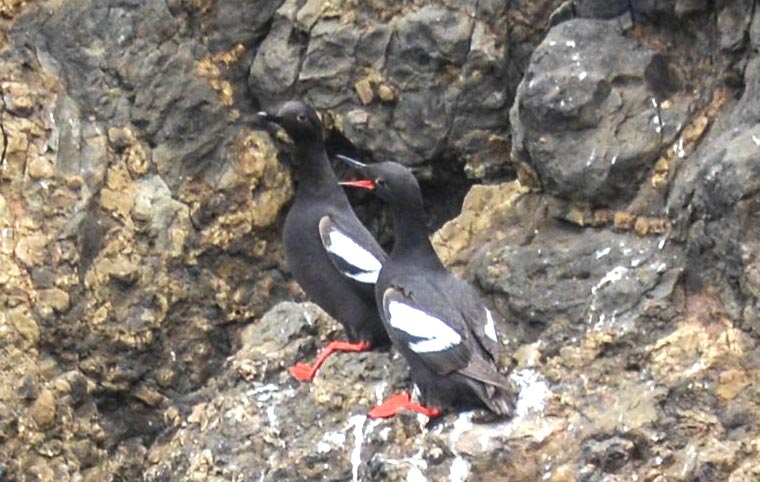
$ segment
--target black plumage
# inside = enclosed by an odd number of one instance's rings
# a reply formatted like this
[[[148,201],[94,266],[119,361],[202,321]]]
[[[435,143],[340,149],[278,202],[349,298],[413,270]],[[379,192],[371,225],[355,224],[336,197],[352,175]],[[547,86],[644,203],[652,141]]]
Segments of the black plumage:
[[[319,356],[314,366],[299,364],[290,370],[297,379],[310,380],[324,359],[333,351],[358,351],[388,344],[388,338],[374,304],[374,285],[386,254],[355,215],[332,169],[324,146],[321,121],[313,109],[301,101],[289,101],[274,115],[260,112],[260,117],[281,126],[288,134],[295,146],[294,161],[299,177],[295,200],[287,215],[284,228],[284,243],[286,260],[293,276],[310,298],[344,326],[350,343],[331,343]]]
[[[513,405],[513,389],[509,380],[497,371],[499,345],[493,315],[485,306],[477,292],[467,283],[448,272],[440,261],[429,240],[424,220],[423,203],[418,183],[410,171],[398,163],[384,162],[357,168],[367,180],[345,184],[371,189],[390,206],[394,220],[394,246],[380,273],[375,289],[377,305],[394,346],[401,352],[409,364],[412,378],[420,391],[423,402],[433,408],[473,408],[484,407],[499,415],[510,415]],[[388,410],[374,410],[379,417],[394,414],[392,407]]]

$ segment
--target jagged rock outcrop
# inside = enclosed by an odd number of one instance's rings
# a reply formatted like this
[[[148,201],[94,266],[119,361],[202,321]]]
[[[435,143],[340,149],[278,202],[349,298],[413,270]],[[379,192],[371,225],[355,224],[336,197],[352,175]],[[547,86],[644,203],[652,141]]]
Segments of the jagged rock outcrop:
[[[0,481],[189,480],[512,480],[516,481],[697,480],[754,481],[760,479],[758,406],[760,305],[758,205],[760,153],[760,11],[753,1],[576,1],[378,2],[299,0],[244,1],[76,0],[64,2],[0,0],[0,447]],[[386,395],[409,388],[407,367],[392,351],[333,356],[312,385],[296,385],[285,369],[295,361],[313,357],[322,342],[342,336],[338,325],[302,297],[282,260],[279,225],[292,193],[287,143],[256,122],[255,112],[293,96],[304,96],[323,112],[331,147],[419,166],[428,208],[437,215],[458,210],[461,187],[481,178],[465,198],[463,211],[433,235],[435,247],[452,270],[474,282],[494,306],[505,347],[500,364],[521,389],[515,418],[498,422],[476,413],[450,414],[433,423],[409,414],[390,421],[367,421],[366,411]],[[367,223],[379,229],[388,220],[380,215]]]
[[[535,51],[530,65],[518,89],[510,120],[513,127],[513,157],[535,171],[545,191],[569,200],[604,206],[624,202],[639,191],[639,184],[664,148],[672,143],[684,125],[691,106],[690,93],[679,95],[680,82],[662,54],[625,35],[618,20],[577,19],[564,22],[552,29]],[[655,87],[647,78],[667,79]],[[668,109],[659,108],[664,100]]]
[[[392,2],[387,5],[346,2],[331,4],[314,1],[303,2],[287,0],[276,13],[271,30],[252,63],[249,80],[251,90],[267,107],[294,96],[301,96],[318,108],[329,110],[352,143],[380,158],[395,159],[402,163],[416,165],[440,159],[464,158],[469,162],[472,175],[482,178],[487,172],[505,168],[508,160],[506,147],[507,124],[506,114],[510,101],[507,78],[508,36],[504,22],[508,12],[502,2],[435,3],[413,8]]]

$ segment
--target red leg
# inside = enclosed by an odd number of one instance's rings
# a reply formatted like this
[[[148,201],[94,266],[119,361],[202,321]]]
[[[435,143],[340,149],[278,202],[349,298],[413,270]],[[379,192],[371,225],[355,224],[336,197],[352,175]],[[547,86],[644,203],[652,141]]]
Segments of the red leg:
[[[324,362],[332,353],[340,351],[347,352],[359,352],[371,350],[371,344],[365,341],[354,343],[339,341],[334,341],[327,344],[323,350],[321,351],[312,365],[301,363],[296,363],[289,371],[293,377],[302,382],[311,381],[315,376],[317,372]]]
[[[383,401],[382,404],[373,408],[369,412],[369,417],[374,419],[379,418],[389,418],[394,416],[404,409],[410,410],[424,415],[430,418],[438,417],[441,413],[440,409],[434,408],[426,407],[412,401],[410,394],[405,392],[400,394],[395,395]]]

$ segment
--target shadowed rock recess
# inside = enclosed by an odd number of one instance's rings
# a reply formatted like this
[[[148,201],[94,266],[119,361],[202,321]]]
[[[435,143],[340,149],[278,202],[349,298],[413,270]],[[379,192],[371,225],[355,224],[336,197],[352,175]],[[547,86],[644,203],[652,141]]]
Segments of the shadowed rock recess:
[[[0,1],[0,481],[539,481],[760,481],[760,7],[754,0],[563,1],[151,0]],[[432,424],[411,414],[385,421],[368,421],[366,411],[385,397],[408,387],[408,369],[393,351],[333,356],[312,384],[298,385],[285,371],[294,361],[313,357],[322,342],[342,336],[339,326],[301,294],[285,266],[279,229],[293,191],[287,142],[263,129],[253,113],[301,96],[322,112],[333,144],[376,160],[396,159],[425,173],[430,212],[459,212],[457,189],[474,182],[459,215],[433,234],[435,247],[452,270],[475,283],[501,316],[498,326],[505,346],[501,366],[521,389],[514,419],[494,422],[472,413],[449,414]]]

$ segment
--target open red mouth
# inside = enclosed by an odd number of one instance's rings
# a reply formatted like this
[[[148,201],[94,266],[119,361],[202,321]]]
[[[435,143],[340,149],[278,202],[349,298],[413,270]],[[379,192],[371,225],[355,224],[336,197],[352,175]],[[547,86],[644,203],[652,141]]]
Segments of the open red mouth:
[[[356,187],[368,190],[374,190],[376,187],[375,183],[371,180],[358,180],[354,181],[343,181],[338,184],[345,186]]]

